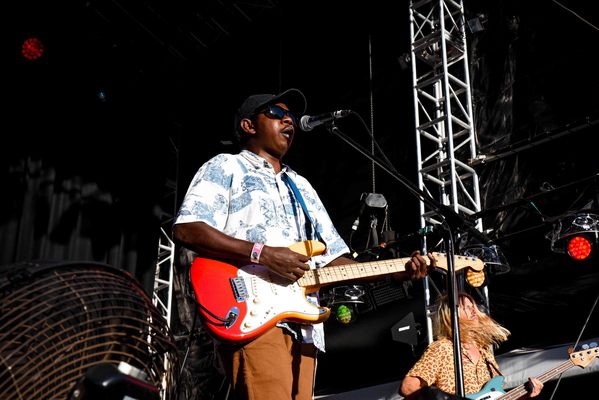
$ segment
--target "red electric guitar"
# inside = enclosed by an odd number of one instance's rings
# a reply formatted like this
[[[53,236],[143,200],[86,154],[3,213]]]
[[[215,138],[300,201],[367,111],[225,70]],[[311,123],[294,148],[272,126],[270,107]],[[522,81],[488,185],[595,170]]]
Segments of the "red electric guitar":
[[[282,320],[306,323],[317,323],[325,321],[330,316],[330,309],[313,305],[306,298],[307,293],[315,292],[321,287],[339,282],[405,271],[405,264],[410,257],[327,267],[308,271],[295,282],[291,282],[271,272],[268,268],[261,265],[251,264],[239,267],[216,260],[199,257],[192,262],[190,273],[197,304],[205,327],[220,340],[232,342],[239,342],[252,340]],[[476,257],[455,255],[454,266],[455,272],[467,267],[470,275],[484,275],[484,263]],[[325,245],[317,241],[306,241],[293,244],[290,248],[299,253],[312,256],[322,254],[325,249]],[[447,257],[440,253],[433,253],[438,268],[447,269]]]

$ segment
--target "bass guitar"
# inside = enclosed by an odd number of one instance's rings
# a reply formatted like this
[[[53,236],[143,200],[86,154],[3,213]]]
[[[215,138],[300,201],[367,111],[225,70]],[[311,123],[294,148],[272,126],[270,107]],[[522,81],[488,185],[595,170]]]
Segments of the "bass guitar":
[[[477,400],[492,400],[496,399],[507,400],[514,400],[519,399],[527,394],[526,384],[522,384],[514,388],[507,393],[503,390],[504,376],[496,376],[487,382],[480,391],[474,394],[465,395],[468,399]],[[565,362],[537,377],[543,383],[557,376],[574,366],[578,366],[584,368],[590,364],[599,354],[599,347],[594,347],[579,351],[570,353],[568,361]]]
[[[291,282],[271,272],[267,267],[257,264],[238,266],[207,258],[197,257],[192,263],[190,270],[190,277],[198,309],[205,326],[217,339],[230,342],[250,341],[260,335],[280,321],[290,321],[304,323],[319,323],[324,321],[330,316],[330,309],[314,305],[307,300],[306,294],[315,292],[322,286],[350,280],[405,271],[405,264],[411,258],[402,258],[335,266],[309,270],[297,281]],[[469,268],[468,272],[484,275],[484,263],[476,257],[456,255],[454,259],[454,271]],[[325,247],[321,242],[310,240],[293,244],[290,249],[305,255],[312,256],[324,253]],[[432,253],[437,262],[437,268],[447,269],[447,259],[445,255],[440,253]]]

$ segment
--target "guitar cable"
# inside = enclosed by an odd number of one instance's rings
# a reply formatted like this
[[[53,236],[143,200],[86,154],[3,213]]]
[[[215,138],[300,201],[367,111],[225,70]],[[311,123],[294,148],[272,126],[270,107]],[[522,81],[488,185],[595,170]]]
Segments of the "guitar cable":
[[[195,334],[195,329],[197,321],[198,312],[197,308],[194,307],[194,313],[192,323],[188,337],[187,342],[187,347],[183,360],[182,360],[180,369],[179,376],[183,376],[184,369],[191,347],[192,340]]]
[[[196,302],[197,306],[199,307],[213,318],[221,322],[222,323],[218,323],[210,320],[206,320],[206,322],[212,324],[216,326],[224,326],[228,323],[232,322],[233,321],[233,317],[231,315],[226,318],[222,318],[216,315],[209,310],[200,303]],[[197,314],[197,309],[196,312]]]
[[[194,307],[194,311],[192,323],[191,327],[187,341],[187,348],[183,359],[181,363],[180,374],[181,377],[184,370],[184,367],[190,351],[192,340],[195,334],[195,330],[197,322],[198,316],[198,311],[197,307]],[[215,319],[223,322],[219,324],[215,322],[206,320],[206,322],[218,326],[224,326],[233,319],[229,316],[226,320],[217,316],[196,301],[195,303],[207,313]]]

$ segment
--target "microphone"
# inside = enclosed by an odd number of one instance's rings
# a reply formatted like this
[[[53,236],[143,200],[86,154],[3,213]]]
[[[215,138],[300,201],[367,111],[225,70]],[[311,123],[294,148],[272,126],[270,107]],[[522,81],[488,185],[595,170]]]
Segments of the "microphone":
[[[353,111],[349,110],[339,110],[333,112],[312,116],[305,115],[300,118],[299,125],[300,129],[306,132],[313,130],[316,127],[329,122],[337,119],[342,118],[348,115]]]

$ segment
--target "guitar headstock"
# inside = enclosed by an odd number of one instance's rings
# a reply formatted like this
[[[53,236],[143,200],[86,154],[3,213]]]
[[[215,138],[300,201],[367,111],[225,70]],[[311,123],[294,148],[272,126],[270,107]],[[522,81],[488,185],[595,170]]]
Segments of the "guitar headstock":
[[[457,271],[466,268],[466,279],[471,286],[476,287],[482,286],[485,281],[484,263],[481,259],[475,256],[455,255],[454,258],[454,270]],[[433,252],[432,254],[435,259],[438,268],[447,269],[447,261],[448,263],[447,255],[443,253]]]
[[[456,254],[458,255],[454,255],[454,269],[457,271],[465,268],[469,268],[475,271],[482,271],[484,268],[484,262],[479,258],[475,256],[470,256],[462,255]],[[447,269],[447,263],[448,259],[446,253],[432,252],[433,256],[437,262],[437,267],[444,269]]]
[[[586,344],[582,346],[582,350],[575,352],[570,353],[569,357],[571,362],[575,365],[584,368],[588,366],[594,359],[595,357],[599,356],[599,348],[595,342],[586,345]]]

